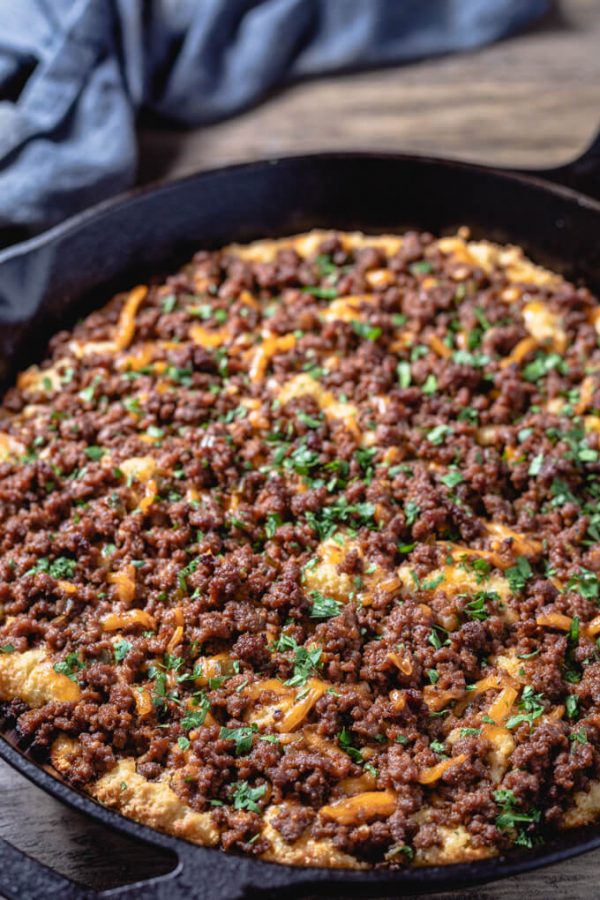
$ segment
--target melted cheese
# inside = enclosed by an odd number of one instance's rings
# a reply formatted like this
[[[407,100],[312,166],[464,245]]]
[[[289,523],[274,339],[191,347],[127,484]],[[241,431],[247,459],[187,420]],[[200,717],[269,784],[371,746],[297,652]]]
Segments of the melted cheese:
[[[483,580],[478,580],[478,573],[461,567],[459,563],[445,565],[431,571],[421,582],[421,590],[442,591],[448,596],[452,596],[475,593],[481,591],[496,592],[502,601],[506,601],[510,594],[509,586],[504,576],[492,574]],[[397,574],[406,593],[413,593],[418,589],[412,576],[412,567],[407,563],[399,567]],[[426,588],[434,583],[436,587]]]
[[[394,273],[389,269],[382,268],[384,269],[376,269],[365,272],[365,279],[370,287],[377,288],[384,288],[394,283],[395,279]]]
[[[538,345],[537,341],[534,337],[528,336],[530,337],[524,338],[517,343],[508,356],[504,357],[500,362],[500,368],[506,368],[513,364],[517,365],[521,363],[527,355],[536,349]]]
[[[128,564],[121,571],[109,573],[107,580],[109,584],[115,585],[118,599],[127,604],[131,603],[135,597],[136,589],[136,573],[135,568],[132,564]],[[134,612],[141,612],[141,610],[137,610]]]
[[[432,766],[424,769],[419,773],[418,778],[419,783],[425,785],[429,785],[436,782],[452,767],[465,761],[467,757],[465,753],[462,753],[454,757],[443,760]]]
[[[252,683],[245,688],[243,693],[253,698],[258,698],[272,693],[276,699],[270,701],[256,702],[247,715],[247,720],[262,727],[274,727],[279,733],[288,733],[294,731],[303,723],[318,700],[332,685],[316,678],[310,678],[302,690],[298,688],[286,685],[276,679],[268,679]]]
[[[533,557],[539,554],[542,550],[542,543],[536,539],[528,535],[513,530],[502,524],[493,522],[485,523],[485,529],[487,533],[492,539],[490,542],[493,551],[496,552],[501,549],[503,542],[510,541],[510,548],[514,555]]]
[[[360,306],[363,304],[372,302],[377,299],[373,294],[364,294],[362,295],[352,295],[339,297],[331,301],[327,308],[320,315],[322,320],[328,322],[338,321],[349,322],[361,320]]]
[[[149,455],[142,457],[131,457],[119,463],[118,467],[127,478],[133,478],[139,481],[144,482],[151,479],[156,470],[157,464],[155,459]]]
[[[296,338],[292,333],[280,336],[274,335],[270,335],[266,337],[257,349],[251,351],[249,366],[249,376],[251,381],[256,382],[260,381],[264,379],[269,362],[276,354],[288,352],[294,348],[296,344]]]
[[[71,360],[64,358],[57,361],[50,367],[41,370],[36,364],[32,366],[20,373],[17,379],[17,385],[20,390],[26,393],[33,390],[38,391],[42,391],[48,395],[50,395],[60,390],[66,370],[71,366]]]
[[[143,628],[149,630],[156,630],[156,623],[154,617],[147,610],[141,609],[132,609],[119,613],[112,613],[106,616],[102,621],[102,627],[104,631],[112,632],[118,630],[125,630],[133,628]]]
[[[193,323],[189,329],[189,337],[194,343],[206,349],[213,349],[222,346],[229,339],[230,335],[229,329],[225,327],[215,330],[211,330],[204,327],[197,323]]]
[[[307,258],[318,254],[320,246],[326,239],[336,237],[340,239],[343,247],[347,250],[359,249],[363,247],[374,247],[381,248],[388,256],[397,253],[403,243],[403,236],[387,234],[381,235],[367,235],[361,232],[345,233],[341,235],[332,231],[315,229],[307,233],[277,240],[259,240],[246,245],[232,244],[224,248],[224,253],[232,254],[242,259],[259,262],[271,262],[275,259],[278,252],[283,249],[294,249],[300,257]]]
[[[350,430],[360,435],[356,421],[358,410],[353,404],[336,400],[334,395],[308,374],[302,373],[285,382],[278,391],[278,398],[281,404],[285,404],[292,400],[307,396],[312,397],[329,419],[340,420]]]
[[[330,805],[323,806],[320,811],[321,816],[326,819],[342,825],[357,825],[382,816],[387,817],[393,813],[396,807],[396,794],[392,791],[387,790],[383,791],[373,791],[357,794],[351,797],[342,799]]]
[[[437,247],[444,253],[452,256],[459,262],[480,267],[487,273],[491,273],[495,269],[504,269],[509,280],[513,282],[535,284],[540,286],[559,283],[562,279],[557,275],[535,264],[524,256],[523,250],[519,247],[511,245],[502,246],[488,241],[466,241],[462,236],[453,236],[437,240]]]
[[[378,566],[374,564],[367,565],[368,561],[364,559],[359,543],[344,536],[342,531],[338,536],[343,539],[339,541],[334,537],[321,541],[316,550],[316,563],[305,568],[303,579],[306,592],[317,591],[345,604],[351,598],[356,600],[362,607],[372,604],[375,590],[382,594],[387,594],[391,598],[399,591],[401,584],[395,573],[388,575]],[[351,551],[358,552],[366,569],[360,577],[360,584],[356,583],[354,575],[338,571],[338,567]]]
[[[4,462],[22,456],[25,452],[25,446],[8,434],[0,432],[0,462]]]
[[[137,311],[148,294],[148,288],[142,284],[131,290],[124,301],[112,339],[104,341],[94,341],[86,342],[70,341],[69,348],[78,359],[96,353],[107,353],[114,354],[126,349],[132,343],[135,333]]]
[[[560,353],[566,351],[567,337],[564,331],[561,317],[555,313],[542,301],[534,300],[525,304],[522,310],[525,326],[530,334],[537,342],[542,343],[550,342],[553,348]]]

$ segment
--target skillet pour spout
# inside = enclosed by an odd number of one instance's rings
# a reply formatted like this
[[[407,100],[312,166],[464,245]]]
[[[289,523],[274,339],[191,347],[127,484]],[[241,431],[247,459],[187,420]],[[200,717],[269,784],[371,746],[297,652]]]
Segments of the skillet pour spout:
[[[551,182],[564,185],[580,193],[585,194],[600,201],[600,130],[579,158],[561,166],[530,173],[524,172],[524,174],[536,174]]]

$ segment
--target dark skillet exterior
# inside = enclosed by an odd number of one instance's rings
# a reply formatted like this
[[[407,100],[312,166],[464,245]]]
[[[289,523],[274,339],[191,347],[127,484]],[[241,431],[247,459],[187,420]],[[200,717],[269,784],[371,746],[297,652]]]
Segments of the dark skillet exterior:
[[[321,154],[231,167],[136,192],[124,199],[108,202],[0,255],[0,378],[7,382],[14,371],[38,357],[51,334],[135,279],[175,268],[198,248],[306,231],[315,226],[380,232],[414,227],[444,233],[468,224],[474,236],[518,244],[536,261],[600,291],[600,202],[569,188],[553,186],[536,177],[518,176],[466,164],[412,156],[367,154]],[[172,852],[180,863],[168,876],[100,894],[84,890],[1,843],[0,891],[9,897],[53,896],[57,898],[104,897],[233,900],[243,897],[293,897],[321,894],[352,896],[400,896],[459,888],[534,869],[600,846],[600,827],[568,832],[539,849],[471,863],[394,872],[297,869],[224,854],[160,834],[109,811],[54,778],[16,748],[14,736],[0,739],[0,756],[49,793],[112,828]],[[595,146],[580,161],[549,174],[571,185],[585,177],[588,190],[598,188]]]

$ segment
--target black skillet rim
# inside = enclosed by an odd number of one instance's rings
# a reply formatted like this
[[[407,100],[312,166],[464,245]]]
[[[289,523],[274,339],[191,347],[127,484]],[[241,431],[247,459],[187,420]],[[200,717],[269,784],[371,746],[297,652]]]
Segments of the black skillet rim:
[[[0,251],[0,265],[13,259],[28,255],[68,233],[75,231],[92,221],[149,195],[159,195],[173,188],[197,181],[226,177],[233,173],[258,171],[275,166],[314,161],[361,160],[411,163],[445,167],[495,177],[539,189],[600,213],[600,200],[566,185],[547,179],[544,171],[519,172],[455,159],[426,155],[403,153],[368,151],[328,151],[303,154],[295,154],[264,158],[248,162],[241,162],[191,173],[171,180],[158,180],[118,194],[77,213],[45,231]],[[553,170],[548,170],[548,177],[552,178]]]

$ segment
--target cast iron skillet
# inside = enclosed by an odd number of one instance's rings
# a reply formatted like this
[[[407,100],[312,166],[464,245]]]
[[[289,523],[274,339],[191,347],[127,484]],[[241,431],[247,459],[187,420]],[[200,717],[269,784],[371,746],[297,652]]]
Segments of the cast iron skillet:
[[[600,135],[582,157],[573,163],[545,173],[514,174],[462,163],[407,155],[325,154],[267,161],[221,169],[149,189],[101,205],[29,241],[0,253],[0,378],[7,382],[16,368],[34,360],[52,332],[135,279],[172,268],[198,248],[304,231],[316,226],[374,231],[414,228],[445,232],[467,223],[474,235],[519,244],[536,260],[600,290]],[[518,851],[486,861],[397,872],[384,871],[354,872],[284,867],[201,848],[151,830],[106,809],[49,774],[32,760],[10,734],[0,739],[0,756],[46,791],[111,828],[172,853],[176,866],[168,875],[103,893],[85,891],[1,842],[0,891],[9,897],[114,898],[237,900],[242,897],[300,896],[326,893],[348,896],[396,896],[457,888],[523,872],[600,847],[600,827],[562,834],[535,851]]]

